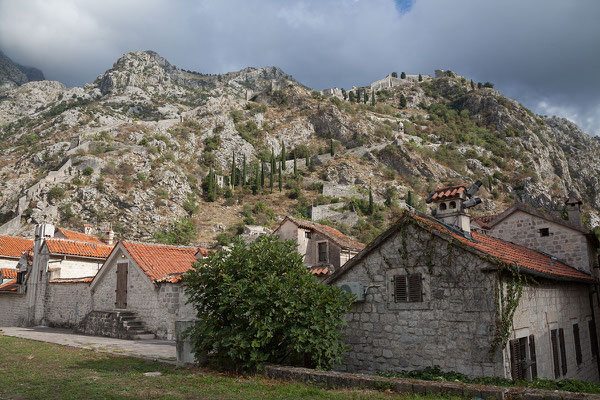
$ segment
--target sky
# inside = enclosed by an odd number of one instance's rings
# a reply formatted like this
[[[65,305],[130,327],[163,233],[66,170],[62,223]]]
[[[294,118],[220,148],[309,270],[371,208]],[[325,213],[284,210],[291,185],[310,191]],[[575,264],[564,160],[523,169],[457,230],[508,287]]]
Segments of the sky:
[[[178,67],[205,73],[219,73],[238,70],[248,66],[278,66],[304,84],[315,89],[367,85],[393,71],[433,75],[434,69],[449,69],[477,82],[490,81],[503,93],[542,115],[557,115],[571,119],[589,134],[600,135],[600,0],[512,0],[492,1],[470,0],[187,0],[0,0],[0,49],[16,62],[40,68],[48,79],[79,86],[91,82],[125,53],[136,50],[154,50]]]

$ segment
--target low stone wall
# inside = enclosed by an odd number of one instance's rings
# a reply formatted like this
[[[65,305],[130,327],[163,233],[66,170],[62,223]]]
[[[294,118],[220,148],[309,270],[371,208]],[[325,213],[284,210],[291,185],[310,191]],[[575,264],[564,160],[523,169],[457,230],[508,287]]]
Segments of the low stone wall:
[[[335,372],[283,366],[270,365],[265,368],[266,374],[272,378],[320,385],[330,389],[339,388],[365,388],[377,390],[389,390],[400,393],[408,393],[438,395],[462,396],[471,398],[492,399],[522,399],[526,400],[557,399],[600,399],[600,395],[534,389],[510,388],[452,382],[442,382],[380,377],[376,376]]]
[[[25,296],[24,294],[8,293],[0,293],[0,327],[5,326],[22,326],[26,323],[27,315],[27,309]]]
[[[74,282],[64,283],[49,283],[47,289],[44,304],[44,319],[45,323],[52,327],[73,328],[91,311],[91,296],[88,283],[84,282]]]

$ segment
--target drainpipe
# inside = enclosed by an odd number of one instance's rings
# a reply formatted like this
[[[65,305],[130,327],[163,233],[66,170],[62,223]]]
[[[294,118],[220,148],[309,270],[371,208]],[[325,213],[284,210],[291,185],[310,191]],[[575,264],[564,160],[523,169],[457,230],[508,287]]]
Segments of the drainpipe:
[[[594,326],[596,333],[596,337],[589,339],[597,341],[596,342],[596,348],[598,348],[598,342],[597,331],[596,320],[594,311],[593,292],[599,293],[598,292],[597,287],[592,290],[589,291],[589,299],[591,312],[592,322]],[[599,375],[600,377],[600,354],[596,354],[596,362]]]

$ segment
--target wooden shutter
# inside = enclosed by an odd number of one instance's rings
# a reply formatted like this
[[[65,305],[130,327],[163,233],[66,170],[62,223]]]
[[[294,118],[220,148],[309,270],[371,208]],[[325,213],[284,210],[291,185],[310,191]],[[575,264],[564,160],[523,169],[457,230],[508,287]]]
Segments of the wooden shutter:
[[[552,348],[554,367],[554,372],[555,378],[559,378],[560,376],[560,370],[559,361],[558,348],[557,331],[558,330],[555,329],[551,330],[551,338]]]
[[[591,321],[588,321],[588,325],[590,338],[590,342],[592,355],[594,357],[598,355],[598,344],[597,340],[596,327],[593,320],[589,320]]]
[[[581,345],[580,340],[579,327],[577,323],[573,325],[573,331],[575,348],[577,365],[581,365],[582,361]]]
[[[409,302],[422,302],[422,282],[421,273],[413,274],[408,276]]]
[[[560,347],[561,359],[562,371],[563,375],[566,375],[567,371],[567,365],[566,352],[564,336],[564,329],[560,327],[559,331]]]
[[[531,367],[531,378],[533,379],[537,378],[537,364],[536,359],[535,340],[534,335],[530,335],[529,338],[529,343],[530,361],[532,362]]]
[[[393,278],[394,290],[394,299],[396,303],[401,302],[407,302],[408,298],[407,281],[407,275],[398,275]]]
[[[510,350],[510,359],[511,375],[513,380],[518,380],[523,379],[522,373],[521,362],[521,349],[519,345],[519,341],[520,340],[516,339],[509,342]]]

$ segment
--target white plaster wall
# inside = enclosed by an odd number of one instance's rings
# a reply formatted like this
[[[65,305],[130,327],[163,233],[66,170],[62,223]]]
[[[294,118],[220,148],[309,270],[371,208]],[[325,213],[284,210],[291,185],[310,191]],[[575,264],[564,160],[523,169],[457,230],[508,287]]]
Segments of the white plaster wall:
[[[65,278],[78,278],[95,276],[98,271],[101,267],[104,261],[102,260],[96,260],[72,258],[70,257],[65,259],[52,257],[48,267],[52,271],[50,279]]]
[[[3,268],[16,269],[19,260],[17,259],[4,258],[0,258],[0,268]]]
[[[539,280],[535,283],[524,288],[520,304],[516,311],[511,336],[511,340],[535,334],[537,369],[539,378],[555,379],[550,334],[550,329],[564,328],[567,368],[567,374],[560,377],[560,379],[576,379],[597,382],[599,378],[596,358],[591,355],[591,340],[588,327],[588,322],[593,315],[590,307],[588,286],[584,284],[551,282]],[[578,323],[582,356],[582,363],[577,366],[573,328],[573,323]],[[504,367],[510,377],[510,366],[508,361]],[[505,349],[505,359],[510,360],[508,349]]]

